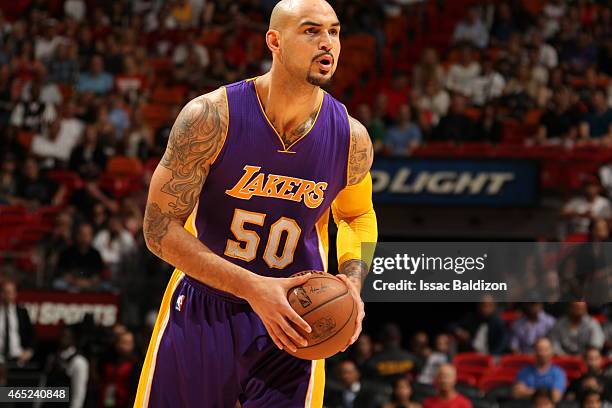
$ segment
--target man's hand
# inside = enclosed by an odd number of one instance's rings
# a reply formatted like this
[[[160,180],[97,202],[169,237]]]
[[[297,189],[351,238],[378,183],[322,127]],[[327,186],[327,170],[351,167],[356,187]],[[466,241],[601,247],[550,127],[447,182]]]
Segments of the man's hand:
[[[357,322],[354,333],[349,342],[343,350],[343,352],[351,345],[357,340],[362,330],[362,322],[365,316],[364,303],[361,298],[360,294],[361,284],[351,279],[343,274],[335,275],[344,282],[348,287],[351,295],[358,306]]]
[[[295,311],[290,305],[287,299],[287,294],[291,288],[302,285],[310,279],[310,273],[301,276],[286,278],[274,278],[255,275],[242,296],[251,306],[255,312],[261,319],[270,336],[279,349],[286,349],[296,352],[298,347],[307,346],[307,340],[297,332],[291,323],[308,333],[312,332],[311,328]]]

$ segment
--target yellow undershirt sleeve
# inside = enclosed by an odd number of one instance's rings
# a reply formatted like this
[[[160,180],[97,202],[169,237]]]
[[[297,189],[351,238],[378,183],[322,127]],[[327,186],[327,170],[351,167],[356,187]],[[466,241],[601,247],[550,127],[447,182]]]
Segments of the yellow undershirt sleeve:
[[[343,188],[331,205],[334,220],[338,227],[337,244],[338,265],[342,265],[346,260],[359,259],[365,262],[369,266],[372,260],[375,244],[377,240],[377,223],[372,201],[372,180],[369,172],[360,183]],[[372,243],[372,245],[363,246],[363,252],[361,243]]]

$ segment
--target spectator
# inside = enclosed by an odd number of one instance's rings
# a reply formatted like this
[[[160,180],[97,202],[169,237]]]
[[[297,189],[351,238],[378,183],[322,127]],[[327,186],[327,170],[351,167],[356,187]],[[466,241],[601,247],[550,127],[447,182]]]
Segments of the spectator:
[[[338,376],[340,379],[340,384],[336,385],[332,384],[327,385],[324,395],[325,400],[324,402],[325,406],[331,408],[367,408],[380,406],[382,402],[382,398],[377,388],[371,384],[365,381],[361,381],[359,372],[353,361],[349,360],[344,360],[338,364]]]
[[[94,55],[91,59],[89,72],[82,72],[79,77],[77,88],[78,92],[91,92],[98,95],[103,95],[108,93],[113,87],[113,76],[104,70],[104,61],[100,55]]]
[[[393,74],[390,86],[384,87],[381,92],[381,94],[385,95],[387,101],[385,115],[393,120],[396,120],[401,106],[407,103],[410,92],[408,77],[404,72],[398,71]]]
[[[30,87],[29,97],[22,100],[16,104],[11,114],[10,123],[14,127],[27,132],[41,132],[46,130],[46,126],[58,116],[55,107],[50,103],[43,102],[41,98],[41,85],[39,81],[33,81]]]
[[[531,302],[525,304],[523,308],[523,316],[512,324],[510,344],[511,350],[516,353],[532,353],[534,349],[534,345],[537,339],[548,335],[555,323],[555,319],[543,310],[543,304],[540,302]]]
[[[412,113],[410,106],[406,104],[400,106],[397,119],[397,124],[389,129],[385,138],[385,146],[388,151],[397,156],[407,156],[411,155],[412,151],[419,146],[422,140],[422,135],[418,125],[411,121]]]
[[[506,82],[502,75],[495,70],[494,63],[492,59],[487,59],[483,62],[481,75],[473,79],[471,98],[474,104],[478,106],[482,106],[495,99],[501,96],[506,86]]]
[[[109,359],[100,362],[100,373],[101,389],[99,406],[118,408],[124,408],[133,406],[135,393],[137,387],[139,374],[139,362],[135,353],[135,343],[133,334],[129,331],[126,331],[117,335],[115,339],[114,350]]]
[[[541,32],[534,30],[531,35],[531,46],[536,50],[538,57],[538,62],[544,66],[549,69],[555,68],[558,64],[558,55],[556,49],[552,46],[544,41],[543,37]]]
[[[48,61],[55,52],[57,47],[64,39],[57,34],[57,21],[53,19],[49,19],[45,22],[45,26],[43,29],[43,35],[39,36],[35,39],[35,43],[34,52],[36,59],[44,63]]]
[[[481,17],[479,9],[475,7],[471,7],[468,11],[467,17],[456,26],[453,35],[453,41],[456,43],[465,42],[479,48],[484,48],[488,45],[489,35],[486,27]]]
[[[63,202],[66,192],[66,187],[63,185],[58,185],[49,179],[40,171],[38,163],[35,159],[30,157],[23,163],[22,174],[18,184],[17,196],[22,204],[33,208],[43,205],[58,205]]]
[[[190,53],[194,53],[198,59],[199,65],[206,70],[210,63],[209,53],[206,47],[196,41],[196,35],[192,32],[188,32],[186,40],[178,45],[174,50],[172,57],[173,61],[176,65],[181,65],[187,63],[187,58]]]
[[[581,401],[580,408],[596,408],[609,407],[609,404],[604,405],[602,400],[602,396],[598,392],[594,391],[590,391],[586,393]]]
[[[125,136],[125,132],[129,129],[131,124],[128,109],[125,104],[123,99],[119,94],[114,94],[110,96],[111,103],[108,112],[108,121],[114,130],[113,136],[111,140],[123,140]]]
[[[139,158],[144,161],[154,152],[154,136],[152,131],[148,125],[144,122],[141,112],[137,110],[133,112],[130,122],[131,124],[127,132],[123,143],[126,156]]]
[[[105,169],[107,158],[101,143],[98,139],[98,131],[96,125],[88,125],[85,129],[83,141],[75,147],[71,154],[69,164],[70,169],[82,175],[87,174],[99,174]]]
[[[512,34],[519,30],[514,20],[509,4],[505,3],[502,3],[496,6],[496,13],[491,30],[491,37],[492,43],[498,44],[507,42]]]
[[[77,350],[74,333],[71,329],[65,328],[62,332],[60,336],[58,348],[55,354],[50,357],[45,368],[45,387],[70,387],[70,408],[79,408],[84,407],[87,390],[87,386],[89,378],[89,361]],[[54,406],[54,404],[51,403],[42,405],[43,407]]]
[[[592,221],[599,218],[608,219],[612,219],[612,204],[608,198],[604,197],[601,193],[601,187],[599,181],[593,177],[589,177],[584,184],[584,194],[570,199],[564,206],[562,210],[561,215],[568,220],[568,233],[587,234],[589,231],[589,227]]]
[[[27,364],[34,357],[35,332],[26,309],[16,303],[17,297],[17,287],[14,281],[9,280],[5,280],[1,283],[0,300],[0,358],[4,364],[13,363],[19,366]]]
[[[531,399],[533,408],[554,408],[555,404],[550,391],[546,389],[538,389],[533,395]]]
[[[128,55],[123,57],[123,71],[115,77],[115,85],[118,92],[127,98],[130,102],[134,103],[138,101],[140,94],[145,93],[148,85],[147,77],[137,68],[134,56]]]
[[[384,405],[383,408],[420,408],[421,404],[418,403],[411,400],[412,394],[412,388],[410,382],[405,378],[401,378],[396,380],[393,387],[393,391],[392,398],[391,402]]]
[[[425,332],[420,331],[414,334],[411,342],[412,344],[411,350],[416,356],[420,360],[418,366],[420,367],[417,382],[425,384],[433,384],[435,376],[440,366],[450,361],[446,355],[432,350],[429,344],[429,338]]]
[[[437,391],[437,395],[425,399],[423,403],[423,408],[472,408],[472,403],[462,395],[456,391],[455,387],[457,374],[454,366],[450,364],[443,364],[439,369],[436,376],[435,383]]]
[[[97,233],[93,241],[93,246],[100,254],[106,266],[117,276],[122,259],[132,253],[135,249],[135,242],[131,234],[125,230],[120,219],[114,215],[108,222],[108,228],[102,230]]]
[[[18,182],[16,172],[17,165],[15,156],[9,152],[3,155],[0,165],[0,205],[7,204],[11,205],[20,203],[17,197],[18,188]]]
[[[612,108],[607,106],[606,96],[604,90],[598,90],[593,94],[591,103],[592,107],[591,111],[585,114],[583,120],[580,124],[580,136],[584,139],[589,139],[602,142],[603,143],[610,144],[612,137]]]
[[[473,56],[472,48],[465,46],[460,49],[458,62],[452,64],[448,71],[446,81],[446,87],[451,91],[465,95],[463,96],[471,97],[474,92],[474,81],[480,74],[481,69],[480,65]]]
[[[501,142],[503,125],[498,119],[498,109],[493,105],[488,104],[483,109],[482,115],[478,124],[476,140],[487,142],[494,143]]]
[[[567,385],[567,381],[564,371],[559,367],[551,362],[553,353],[551,341],[545,337],[541,337],[536,342],[534,347],[536,360],[534,365],[529,365],[521,369],[517,375],[517,379],[512,392],[514,398],[521,399],[527,399],[532,398],[538,389],[543,389],[547,390],[551,393],[552,399],[555,403],[561,400]]]
[[[423,91],[427,85],[432,82],[436,84],[440,84],[445,82],[445,75],[444,70],[439,61],[439,57],[437,51],[433,48],[426,48],[423,52],[419,63],[417,63],[413,69],[413,86],[419,90]]]
[[[473,350],[478,352],[497,355],[505,351],[508,341],[508,332],[505,324],[497,314],[496,309],[496,305],[491,297],[487,296],[480,302],[476,313],[471,313],[458,323],[454,329],[454,333],[459,342],[459,346],[466,350]]]
[[[67,163],[70,157],[72,151],[80,139],[84,128],[83,122],[75,118],[65,117],[55,119],[49,126],[47,134],[39,134],[35,135],[32,141],[31,149],[32,153],[40,157],[48,159],[56,160],[63,163]]]
[[[364,103],[359,105],[357,109],[359,121],[365,126],[372,140],[375,154],[378,154],[382,152],[384,148],[385,130],[384,124],[379,118],[373,117],[370,106]]]
[[[430,119],[427,124],[435,127],[439,122],[441,117],[445,116],[447,114],[450,103],[450,97],[447,91],[441,87],[438,81],[433,79],[426,82],[424,88],[423,92],[419,94],[417,104],[418,108],[423,112],[430,115]]]
[[[78,22],[82,22],[86,14],[86,2],[83,0],[67,0],[64,4],[64,12],[66,16],[68,16]]]
[[[62,252],[59,257],[57,270],[56,274],[57,278],[53,285],[58,289],[73,290],[93,290],[99,287],[104,266],[100,253],[92,246],[93,230],[90,224],[81,224],[78,228],[74,244]]]
[[[390,385],[398,378],[403,377],[416,370],[417,357],[402,348],[401,347],[401,331],[397,325],[391,323],[382,328],[381,339],[383,344],[383,348],[381,352],[375,354],[366,365],[368,372],[373,373],[375,378]]]
[[[568,307],[567,314],[558,320],[552,330],[550,335],[555,353],[560,354],[583,354],[590,347],[600,349],[603,347],[604,339],[602,328],[598,322],[587,313],[587,306],[586,302],[571,302]]]
[[[435,352],[440,353],[446,356],[450,362],[456,353],[456,346],[452,338],[449,334],[445,333],[441,333],[436,336],[435,340],[434,345]]]
[[[365,368],[367,366],[368,362],[373,355],[374,350],[371,338],[368,334],[362,332],[355,344],[353,348],[353,360],[359,371],[363,374],[367,376],[368,374]]]
[[[603,359],[600,350],[596,348],[588,348],[583,357],[587,368],[587,372],[571,382],[566,394],[566,398],[572,400],[577,400],[582,401],[589,393],[594,391],[603,396],[609,401],[612,400],[612,380],[604,373],[603,366]]]
[[[443,117],[433,131],[432,140],[439,140],[460,142],[474,140],[477,136],[477,127],[473,120],[465,114],[466,110],[466,97],[460,94],[456,94],[452,96],[450,109],[447,115]]]
[[[548,142],[557,143],[571,141],[576,139],[578,126],[580,117],[578,112],[571,104],[571,91],[566,88],[561,88],[556,91],[553,96],[553,106],[547,110],[541,118],[539,130],[536,136],[536,140],[541,143]]]

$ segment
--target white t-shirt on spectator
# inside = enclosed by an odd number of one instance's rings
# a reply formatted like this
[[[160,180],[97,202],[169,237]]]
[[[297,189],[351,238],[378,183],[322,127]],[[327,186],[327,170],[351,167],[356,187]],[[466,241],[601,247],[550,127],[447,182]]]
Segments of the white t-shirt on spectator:
[[[51,140],[47,137],[42,135],[35,135],[32,141],[31,149],[33,153],[41,157],[57,159],[63,161],[68,161],[73,148],[77,145],[80,140],[84,127],[83,123],[77,119],[61,119],[60,128],[55,140]]]
[[[483,106],[486,102],[501,96],[506,85],[506,82],[503,76],[497,72],[494,71],[484,76],[480,76],[473,80],[472,93],[472,100],[476,105]]]
[[[134,239],[128,231],[121,231],[118,236],[112,238],[110,233],[106,228],[97,233],[93,241],[93,247],[99,251],[103,261],[107,264],[118,264],[124,255],[131,252],[135,247]]]
[[[42,37],[38,37],[35,41],[34,54],[35,52],[35,58],[41,61],[46,61],[52,58],[58,45],[65,41],[62,37],[56,36],[50,39]]]
[[[541,46],[539,50],[539,62],[546,67],[550,69],[556,67],[558,64],[558,56],[557,52],[555,48],[548,44],[544,43]]]
[[[610,200],[601,196],[597,196],[593,202],[589,202],[585,197],[576,197],[570,200],[564,207],[567,210],[574,211],[580,213],[585,213],[590,212],[591,216],[598,218],[603,218],[607,219],[612,218],[612,206]],[[590,222],[589,218],[579,217],[575,217],[570,220],[572,232],[577,233],[588,233]]]
[[[459,64],[453,64],[449,69],[447,75],[447,88],[453,91],[461,93],[470,98],[473,94],[474,79],[476,79],[480,73],[480,64],[476,62],[473,62],[466,66]]]
[[[181,64],[187,59],[188,53],[188,44],[179,44],[175,49],[172,57],[174,64]],[[209,54],[207,48],[200,44],[194,44],[194,50],[200,61],[201,67],[207,67],[210,61]]]
[[[450,103],[450,97],[448,93],[444,90],[440,90],[439,92],[432,96],[425,94],[421,95],[418,101],[419,109],[424,111],[428,111],[432,113],[432,125],[436,126],[441,117],[445,116],[447,114]]]
[[[69,16],[76,20],[77,22],[81,22],[84,18],[86,13],[86,3],[82,0],[67,0],[64,4],[64,13]]]

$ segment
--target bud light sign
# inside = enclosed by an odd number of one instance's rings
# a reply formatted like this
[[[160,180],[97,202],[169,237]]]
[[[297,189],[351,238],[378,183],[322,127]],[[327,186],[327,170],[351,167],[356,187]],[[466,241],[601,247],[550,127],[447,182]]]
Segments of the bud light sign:
[[[453,205],[518,206],[533,206],[538,204],[539,196],[539,167],[537,162],[528,160],[508,160],[504,159],[490,160],[413,159],[378,159],[374,161],[372,170],[374,201],[380,203],[430,204]]]

